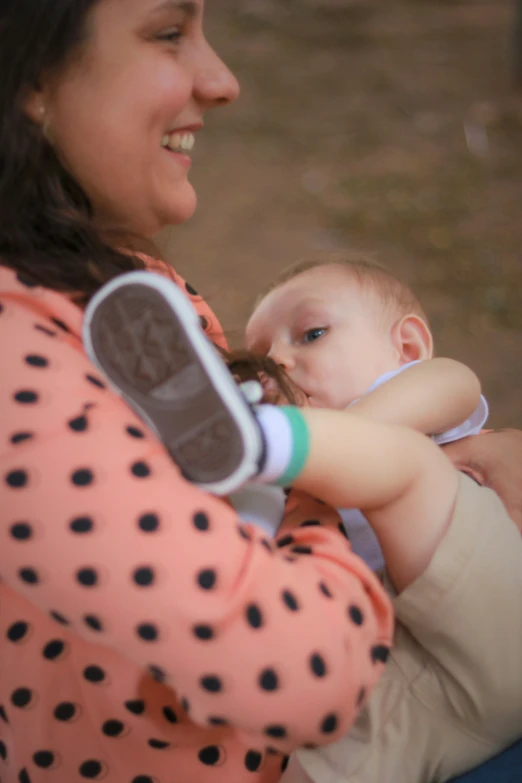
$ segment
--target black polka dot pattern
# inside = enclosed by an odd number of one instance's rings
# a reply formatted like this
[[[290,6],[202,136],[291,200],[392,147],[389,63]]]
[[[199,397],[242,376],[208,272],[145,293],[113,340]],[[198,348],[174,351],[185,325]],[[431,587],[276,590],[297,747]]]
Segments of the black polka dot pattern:
[[[176,724],[178,722],[178,718],[175,712],[171,707],[167,706],[162,709],[164,718],[170,723],[172,724]]]
[[[146,587],[150,586],[154,583],[155,579],[155,575],[153,569],[148,566],[144,566],[135,570],[133,576],[133,580],[135,584],[141,587]]]
[[[53,661],[57,659],[62,656],[66,649],[66,645],[64,641],[57,639],[51,641],[47,643],[43,649],[42,653],[43,657],[49,661]]]
[[[53,610],[53,611],[50,612],[50,616],[57,622],[62,625],[69,625],[69,620],[66,618],[61,614]]]
[[[16,469],[18,470],[13,470],[6,474],[6,479],[5,479],[8,486],[13,489],[20,489],[26,487],[29,481],[29,477],[26,471],[22,469]]]
[[[354,605],[351,605],[348,610],[350,618],[355,625],[360,626],[364,623],[364,617],[362,612],[360,608]]]
[[[85,587],[95,587],[98,583],[98,575],[95,569],[90,567],[86,567],[81,569],[77,572],[76,577],[78,583]]]
[[[90,374],[86,374],[86,380],[90,383],[96,387],[100,389],[105,389],[106,387],[105,383],[103,382],[98,378],[97,377]]]
[[[30,627],[28,623],[24,621],[20,621],[13,624],[8,628],[6,636],[7,636],[8,640],[14,643],[19,643],[23,641],[27,636],[30,630]]]
[[[33,531],[31,525],[26,522],[18,522],[13,524],[10,530],[11,537],[18,541],[27,541],[31,539],[33,535]]]
[[[276,545],[277,543],[277,547],[281,548],[286,547],[294,543],[294,537],[291,535],[287,535],[277,540]]]
[[[150,738],[148,741],[149,748],[150,747],[157,750],[163,750],[170,747],[170,743],[166,741],[154,738]]]
[[[92,518],[87,516],[80,516],[82,517],[77,517],[70,521],[69,526],[71,532],[75,533],[80,535],[92,532],[94,529],[94,522]]]
[[[70,332],[69,328],[65,323],[64,321],[58,318],[54,317],[50,319],[55,326],[56,326],[61,330],[67,333]]]
[[[276,739],[284,739],[287,735],[287,731],[285,727],[281,725],[277,724],[273,724],[268,726],[264,730],[264,734],[269,737]]]
[[[30,432],[17,432],[11,436],[10,440],[13,445],[15,445],[31,440],[34,436],[34,434]]]
[[[106,675],[103,669],[96,665],[89,665],[84,669],[83,674],[84,677],[88,682],[96,684],[101,683],[106,679]]]
[[[103,766],[101,762],[93,759],[90,759],[85,761],[80,765],[79,769],[79,773],[82,778],[89,779],[95,779],[99,777],[103,772]]]
[[[376,662],[386,663],[389,657],[390,651],[389,647],[382,645],[377,645],[372,648],[371,653],[371,657],[373,662],[378,663]]]
[[[45,368],[49,366],[49,360],[43,356],[34,354],[30,354],[25,357],[25,363],[30,366],[36,368]]]
[[[287,608],[291,611],[298,611],[300,607],[298,602],[296,598],[292,592],[288,590],[284,590],[282,596],[283,602]]]
[[[82,415],[70,420],[68,423],[69,428],[74,432],[81,433],[87,431],[88,427],[88,421],[86,416]]]
[[[142,715],[145,711],[146,704],[144,700],[137,699],[133,700],[126,701],[124,705],[129,712],[135,715]]]
[[[145,436],[144,432],[140,429],[134,426],[127,426],[126,431],[128,435],[135,439],[143,439]]]
[[[39,398],[37,393],[33,390],[21,390],[16,392],[14,396],[15,401],[20,404],[29,405],[37,403]]]
[[[193,520],[195,528],[200,531],[205,532],[210,529],[210,524],[208,516],[203,512],[198,512],[194,515]]]
[[[30,689],[25,687],[21,687],[16,689],[11,695],[11,701],[14,706],[21,709],[28,707],[33,699],[33,694]]]
[[[78,487],[85,487],[90,485],[94,482],[94,477],[93,473],[90,469],[86,468],[81,468],[74,471],[71,476],[71,480],[73,484]]]
[[[260,768],[263,759],[262,754],[257,751],[249,750],[245,756],[244,761],[244,765],[246,769],[250,772],[256,772]]]
[[[305,527],[320,526],[321,524],[322,523],[318,520],[314,519],[310,520],[305,520],[305,521],[301,523],[300,527]]]
[[[214,675],[208,675],[201,678],[200,683],[202,688],[206,691],[210,693],[217,693],[222,691],[223,686],[220,678]]]
[[[197,638],[201,640],[206,641],[210,640],[214,638],[215,633],[213,629],[210,625],[206,625],[202,624],[203,625],[198,625],[194,627],[194,634]]]
[[[84,615],[84,621],[87,626],[92,630],[97,632],[101,632],[105,629],[103,627],[103,623],[98,616],[92,614]]]
[[[154,664],[148,666],[149,673],[153,680],[159,683],[163,683],[166,679],[166,675],[162,668]]]
[[[48,750],[41,750],[33,754],[33,761],[36,766],[42,769],[48,769],[52,767],[55,761],[55,757],[54,753]]]
[[[332,598],[333,596],[331,591],[327,584],[324,582],[320,582],[319,584],[319,588],[323,595],[327,597],[328,598]]]
[[[205,590],[209,590],[213,589],[216,585],[217,577],[216,572],[212,569],[203,569],[197,576],[197,582],[200,587]]]
[[[144,461],[139,461],[134,463],[131,467],[131,471],[133,475],[137,478],[146,478],[150,476],[151,472],[150,467]]]
[[[157,532],[160,526],[160,522],[159,518],[156,514],[152,513],[148,513],[141,515],[138,521],[138,526],[141,531],[145,533],[152,533]]]
[[[198,757],[202,764],[209,766],[214,766],[219,762],[220,758],[220,748],[217,746],[207,746],[200,750],[198,754]]]
[[[330,734],[336,731],[338,727],[338,717],[332,713],[324,717],[320,727],[321,733],[326,734]]]
[[[36,570],[29,567],[19,569],[19,577],[25,584],[30,585],[35,585],[39,583],[40,579],[38,574]]]
[[[80,715],[80,710],[78,706],[73,703],[69,702],[62,702],[55,707],[53,713],[54,718],[58,721],[63,722],[71,722]]]
[[[279,682],[277,674],[273,669],[269,668],[264,670],[261,674],[259,678],[259,685],[262,690],[267,691],[276,691],[279,687]]]
[[[261,628],[263,625],[263,616],[261,611],[259,607],[255,604],[250,604],[246,610],[246,617],[248,625],[252,628],[257,629]]]
[[[36,330],[51,337],[55,337],[56,336],[56,332],[44,326],[39,324],[35,324],[34,327]]]
[[[327,672],[326,664],[323,657],[318,653],[314,653],[310,659],[310,667],[312,672],[316,677],[320,678],[325,676]]]
[[[299,554],[310,555],[314,552],[310,546],[302,545],[297,545],[293,547],[292,546],[292,550],[295,554]]]
[[[106,721],[102,726],[102,732],[105,736],[113,738],[117,738],[121,736],[125,731],[125,724],[118,720],[112,719]]]
[[[154,642],[158,639],[159,634],[158,630],[154,624],[150,623],[141,623],[137,628],[137,634],[143,641],[148,642]]]

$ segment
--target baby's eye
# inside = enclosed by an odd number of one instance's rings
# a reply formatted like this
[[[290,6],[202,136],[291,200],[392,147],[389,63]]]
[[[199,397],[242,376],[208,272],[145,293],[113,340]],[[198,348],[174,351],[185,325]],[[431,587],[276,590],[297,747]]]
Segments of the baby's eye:
[[[307,344],[311,343],[317,340],[322,337],[326,333],[327,329],[324,327],[317,327],[307,330],[303,335],[301,341],[302,343]]]

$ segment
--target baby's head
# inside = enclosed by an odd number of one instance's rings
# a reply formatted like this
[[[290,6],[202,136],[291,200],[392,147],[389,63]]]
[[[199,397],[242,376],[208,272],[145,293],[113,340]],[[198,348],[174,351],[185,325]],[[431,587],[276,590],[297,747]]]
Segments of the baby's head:
[[[343,409],[365,392],[379,376],[412,361],[432,358],[432,339],[427,318],[420,303],[411,290],[387,270],[365,255],[347,252],[319,256],[298,264],[282,274],[261,297],[247,325],[246,340],[248,349],[271,358],[284,369],[291,382],[304,392],[311,406]]]

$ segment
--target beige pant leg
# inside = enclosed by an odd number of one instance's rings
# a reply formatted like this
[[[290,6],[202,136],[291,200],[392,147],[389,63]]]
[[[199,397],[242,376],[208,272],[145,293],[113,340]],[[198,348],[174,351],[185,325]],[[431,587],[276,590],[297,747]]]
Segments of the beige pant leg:
[[[316,751],[298,751],[297,756],[307,774],[317,783],[439,783],[482,762],[522,735],[522,538],[496,495],[462,476],[452,523],[424,574],[394,601],[398,622],[394,650],[382,678],[350,734],[338,742]]]

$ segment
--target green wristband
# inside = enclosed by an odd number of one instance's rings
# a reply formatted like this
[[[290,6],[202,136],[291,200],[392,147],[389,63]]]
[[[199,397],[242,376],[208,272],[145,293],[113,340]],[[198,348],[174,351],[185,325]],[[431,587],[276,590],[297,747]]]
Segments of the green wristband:
[[[283,487],[291,485],[296,478],[301,474],[307,461],[310,449],[310,436],[307,423],[299,408],[291,406],[283,406],[279,408],[286,416],[290,424],[293,440],[293,446],[290,461],[283,475],[277,480],[276,484]]]

